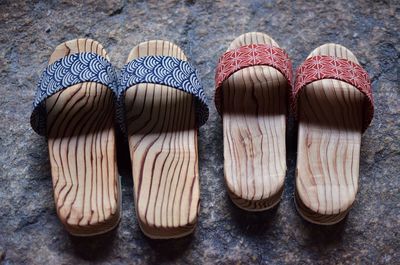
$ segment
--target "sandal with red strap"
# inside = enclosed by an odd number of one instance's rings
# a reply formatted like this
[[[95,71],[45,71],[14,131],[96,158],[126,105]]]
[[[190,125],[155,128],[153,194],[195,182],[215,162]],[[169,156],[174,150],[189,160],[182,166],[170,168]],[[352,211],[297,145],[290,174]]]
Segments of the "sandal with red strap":
[[[241,35],[232,42],[227,52],[222,55],[217,66],[215,100],[216,107],[223,119],[224,157],[224,172],[227,188],[232,201],[240,208],[250,211],[262,211],[273,207],[279,202],[282,194],[286,172],[286,148],[285,141],[288,91],[290,91],[292,68],[291,63],[287,55],[272,38],[265,34],[253,32]]]
[[[313,223],[324,225],[335,224],[345,218],[355,199],[358,186],[361,136],[372,120],[374,108],[370,83],[367,72],[361,67],[353,53],[343,46],[335,44],[325,44],[314,50],[297,70],[295,88],[292,94],[292,108],[299,122],[298,133],[298,144],[296,178],[296,191],[295,200],[298,211],[302,217]]]

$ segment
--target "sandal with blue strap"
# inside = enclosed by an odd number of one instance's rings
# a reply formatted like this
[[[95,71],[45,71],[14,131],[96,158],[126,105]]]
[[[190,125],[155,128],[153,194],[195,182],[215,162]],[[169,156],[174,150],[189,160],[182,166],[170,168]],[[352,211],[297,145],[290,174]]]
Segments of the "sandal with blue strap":
[[[208,117],[208,109],[204,93],[198,78],[197,72],[189,62],[181,49],[176,45],[167,41],[157,40],[141,43],[132,49],[128,58],[128,62],[121,70],[119,96],[118,100],[122,111],[120,116],[122,127],[122,131],[126,133],[129,144],[133,175],[136,211],[140,226],[145,235],[151,238],[164,239],[181,237],[189,234],[194,230],[199,209],[199,182],[198,161],[197,128],[205,123]]]
[[[58,216],[70,234],[78,236],[90,236],[105,233],[118,225],[120,218],[121,199],[120,182],[117,171],[114,122],[115,118],[116,101],[118,84],[114,69],[110,63],[106,52],[100,43],[89,39],[75,39],[59,45],[52,54],[48,66],[43,73],[40,79],[31,119],[32,128],[40,135],[47,136],[55,203]]]

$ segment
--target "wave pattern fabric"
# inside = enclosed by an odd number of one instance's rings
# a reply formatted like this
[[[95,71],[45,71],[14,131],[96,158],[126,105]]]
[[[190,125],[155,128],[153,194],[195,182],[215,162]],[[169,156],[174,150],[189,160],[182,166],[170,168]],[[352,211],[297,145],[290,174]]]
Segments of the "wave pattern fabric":
[[[122,68],[119,83],[118,99],[120,108],[120,112],[117,116],[118,119],[123,118],[119,121],[122,126],[122,130],[125,131],[124,125],[125,121],[121,114],[123,114],[122,109],[123,109],[126,90],[135,85],[142,83],[151,83],[169,86],[193,95],[196,103],[196,113],[197,123],[199,127],[205,124],[209,115],[209,111],[205,94],[196,70],[190,63],[171,56],[145,56],[133,60],[128,63]]]
[[[42,74],[37,87],[37,91],[30,120],[32,128],[39,134],[45,136],[46,134],[46,127],[47,113],[45,105],[45,100],[56,93],[71,86],[85,82],[95,82],[105,85],[113,91],[115,97],[117,97],[118,91],[118,87],[115,69],[107,59],[95,53],[86,52],[84,53],[78,53],[69,55],[56,61],[47,67]]]
[[[297,100],[302,89],[307,85],[315,81],[325,79],[334,79],[346,82],[352,85],[365,95],[366,99],[365,104],[365,112],[362,131],[365,131],[372,120],[374,111],[374,106],[371,86],[368,74],[361,66],[351,61],[345,59],[324,55],[319,55],[308,58],[298,68],[296,72],[296,77],[295,86],[292,95],[292,110],[297,117]]]

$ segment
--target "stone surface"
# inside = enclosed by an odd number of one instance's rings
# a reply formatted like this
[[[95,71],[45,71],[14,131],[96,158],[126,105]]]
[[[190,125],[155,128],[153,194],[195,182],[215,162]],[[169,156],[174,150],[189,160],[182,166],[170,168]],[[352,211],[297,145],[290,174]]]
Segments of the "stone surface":
[[[234,263],[249,264],[400,264],[400,118],[399,71],[400,43],[400,6],[398,1],[335,1],[320,3],[281,1],[122,1],[76,1],[0,1],[0,263],[9,264],[81,264],[97,262],[108,264],[128,263],[145,264],[230,264]],[[45,140],[33,132],[28,123],[37,80],[52,51],[59,43],[78,37],[94,38],[104,44],[113,62],[119,67],[123,65],[131,48],[143,40],[168,39],[180,45],[199,71],[209,98],[213,97],[214,73],[217,59],[235,37],[248,31],[261,31],[269,34],[288,52],[296,67],[317,46],[327,42],[339,43],[351,49],[371,76],[376,105],[376,114],[371,126],[362,137],[359,190],[354,207],[345,221],[332,227],[319,227],[303,221],[296,212],[293,200],[296,147],[296,129],[290,118],[287,135],[288,167],[285,190],[282,201],[276,209],[265,213],[248,213],[233,207],[224,188],[221,120],[212,104],[210,121],[200,129],[199,140],[201,187],[201,208],[198,226],[193,235],[179,240],[157,241],[148,239],[140,232],[134,212],[132,183],[126,150],[119,145],[120,170],[123,180],[123,218],[117,230],[105,236],[81,239],[68,236],[57,218],[54,207],[48,154]]]

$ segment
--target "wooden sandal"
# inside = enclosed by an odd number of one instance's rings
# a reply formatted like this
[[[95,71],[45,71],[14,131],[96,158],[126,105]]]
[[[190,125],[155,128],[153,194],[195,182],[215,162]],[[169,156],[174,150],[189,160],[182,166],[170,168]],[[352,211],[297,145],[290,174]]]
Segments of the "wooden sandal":
[[[78,236],[90,236],[104,233],[116,227],[120,219],[120,205],[121,201],[120,182],[117,171],[115,141],[114,117],[117,92],[117,81],[114,70],[102,45],[95,41],[88,39],[77,39],[60,44],[50,57],[49,65],[41,77],[31,119],[32,128],[41,135],[47,136],[55,201],[58,216],[70,234]]]
[[[240,208],[250,211],[262,211],[273,207],[279,202],[283,191],[286,168],[286,152],[285,139],[288,90],[290,90],[292,70],[291,63],[287,55],[272,38],[265,34],[252,32],[241,35],[232,42],[227,52],[221,56],[217,67],[216,80],[215,103],[218,111],[223,118],[224,152],[224,173],[228,191],[233,202]]]
[[[208,117],[208,109],[203,91],[194,68],[188,63],[185,55],[179,47],[167,41],[155,40],[142,43],[133,48],[129,55],[127,64],[122,70],[120,81],[120,92],[119,101],[125,117],[122,123],[128,124],[123,129],[128,137],[132,166],[136,210],[140,226],[145,235],[151,238],[161,239],[182,237],[189,234],[194,230],[199,209],[199,186],[197,132],[197,127],[203,125]]]
[[[345,47],[335,44],[325,44],[314,50],[302,65],[298,68],[295,87],[292,98],[292,107],[299,121],[296,179],[296,193],[295,200],[298,211],[302,217],[313,223],[327,225],[338,223],[346,216],[354,201],[358,187],[361,136],[371,122],[373,115],[373,101],[370,83],[367,72],[360,66],[354,54]]]

